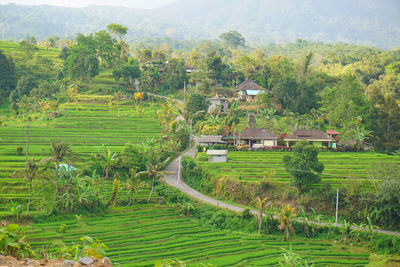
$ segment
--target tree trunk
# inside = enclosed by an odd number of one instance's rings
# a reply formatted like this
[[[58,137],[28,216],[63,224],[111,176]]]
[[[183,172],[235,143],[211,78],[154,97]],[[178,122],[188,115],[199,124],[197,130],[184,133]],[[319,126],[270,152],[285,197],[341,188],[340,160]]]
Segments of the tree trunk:
[[[109,175],[108,171],[109,173],[109,168],[108,164],[105,170],[105,178],[107,179]]]
[[[390,122],[389,115],[388,115],[387,130],[387,146],[389,143],[389,138],[390,126]]]
[[[288,227],[285,227],[285,234],[284,241],[288,241],[289,237],[289,231]]]
[[[153,175],[153,179],[152,188],[150,194],[147,200],[148,201],[149,201],[151,197],[154,190],[155,181],[155,177]]]
[[[32,189],[32,178],[30,178],[29,181],[30,185],[29,186],[29,191],[30,189],[29,194],[27,208],[27,217],[29,217],[30,205],[31,201]]]

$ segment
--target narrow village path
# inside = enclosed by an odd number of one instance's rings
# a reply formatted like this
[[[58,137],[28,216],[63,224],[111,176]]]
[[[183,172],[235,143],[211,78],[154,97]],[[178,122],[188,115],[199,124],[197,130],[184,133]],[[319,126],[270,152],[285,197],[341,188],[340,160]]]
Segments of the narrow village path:
[[[217,200],[201,193],[192,188],[184,182],[178,174],[180,170],[180,162],[182,157],[187,156],[194,158],[195,157],[196,149],[199,139],[198,137],[192,136],[193,143],[192,147],[170,163],[166,169],[169,173],[164,180],[165,183],[178,189],[182,192],[199,201],[207,203],[211,205],[230,210],[236,212],[243,212],[244,208]],[[374,233],[379,233],[400,236],[400,232],[391,231],[378,229],[374,229]],[[166,99],[172,100],[180,104],[183,104],[183,101],[155,94],[149,93],[149,95]],[[324,226],[330,225],[328,223],[311,221],[306,221],[309,223]],[[254,210],[250,210],[251,214],[257,215],[258,211]],[[359,230],[361,229],[354,226],[351,226],[351,229]],[[304,221],[302,219],[298,219],[299,223]],[[336,227],[342,227],[339,223]],[[366,228],[360,230],[368,231]],[[278,218],[275,215],[274,218]]]
[[[171,100],[177,102],[177,103],[182,105],[185,103],[181,100],[169,97],[156,94],[148,92],[146,92],[146,94],[152,96],[168,100]]]

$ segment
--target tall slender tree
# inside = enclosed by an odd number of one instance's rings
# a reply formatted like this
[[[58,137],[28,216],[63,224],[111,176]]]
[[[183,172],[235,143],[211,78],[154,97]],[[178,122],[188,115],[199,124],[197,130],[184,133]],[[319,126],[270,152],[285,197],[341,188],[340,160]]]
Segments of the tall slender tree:
[[[145,171],[140,172],[136,174],[136,177],[141,177],[146,176],[152,180],[152,186],[151,191],[147,200],[148,201],[149,201],[153,193],[155,184],[157,179],[159,179],[165,177],[169,172],[160,170],[162,169],[161,165],[158,163],[153,164],[151,163],[147,163],[147,170]]]
[[[257,197],[257,201],[258,215],[258,222],[259,226],[258,233],[259,235],[261,232],[262,221],[263,211],[267,205],[267,197],[266,197],[262,199],[259,197]]]

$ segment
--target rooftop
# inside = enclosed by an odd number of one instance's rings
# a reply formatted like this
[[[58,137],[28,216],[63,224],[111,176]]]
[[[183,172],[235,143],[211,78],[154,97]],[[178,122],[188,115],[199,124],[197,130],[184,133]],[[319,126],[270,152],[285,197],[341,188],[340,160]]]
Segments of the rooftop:
[[[265,89],[256,83],[250,80],[246,80],[236,87],[236,90],[240,91],[245,90],[263,90]]]
[[[240,135],[240,139],[255,140],[276,140],[277,138],[277,136],[269,130],[265,128],[246,128]]]
[[[201,135],[199,142],[200,143],[224,143],[226,142],[222,141],[222,135]]]
[[[330,135],[339,135],[340,133],[334,130],[326,130],[326,133]]]
[[[207,153],[207,155],[218,156],[228,155],[228,150],[208,150]]]
[[[284,139],[286,140],[322,140],[333,141],[333,139],[321,130],[298,130],[293,133],[289,135]]]

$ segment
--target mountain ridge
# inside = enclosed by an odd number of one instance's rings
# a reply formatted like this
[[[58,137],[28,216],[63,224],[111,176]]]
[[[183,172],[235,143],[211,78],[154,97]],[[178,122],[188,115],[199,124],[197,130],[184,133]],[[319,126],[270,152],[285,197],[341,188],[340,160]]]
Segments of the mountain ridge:
[[[130,41],[151,37],[159,37],[168,36],[175,39],[193,39],[197,40],[216,38],[223,32],[231,30],[238,30],[248,41],[285,43],[300,39],[329,42],[342,42],[372,46],[389,49],[400,46],[400,3],[394,0],[385,0],[381,2],[374,0],[361,1],[327,0],[323,4],[315,0],[287,0],[283,3],[276,0],[219,0],[215,1],[209,0],[196,1],[192,0],[182,0],[152,10],[110,6],[93,6],[82,8],[70,8],[50,6],[28,6],[12,4],[0,5],[0,21],[6,21],[5,31],[7,37],[18,40],[30,35],[43,39],[55,34],[61,37],[73,36],[77,33],[87,33],[103,29],[111,22],[123,24],[130,29],[128,37]]]

